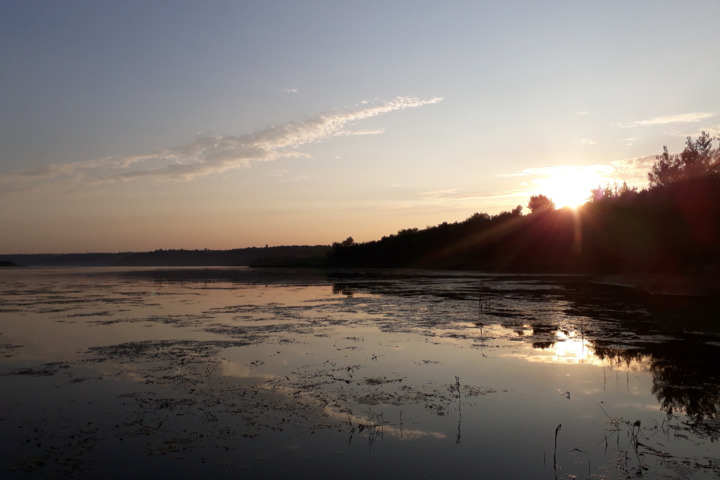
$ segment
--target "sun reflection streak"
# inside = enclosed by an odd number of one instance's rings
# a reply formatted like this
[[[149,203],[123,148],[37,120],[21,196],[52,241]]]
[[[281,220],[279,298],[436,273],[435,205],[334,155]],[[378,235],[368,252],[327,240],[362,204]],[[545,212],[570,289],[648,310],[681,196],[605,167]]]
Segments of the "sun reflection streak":
[[[554,341],[547,342],[542,346],[535,346],[536,354],[529,357],[529,360],[535,362],[575,364],[587,364],[604,365],[606,362],[595,355],[595,351],[588,339],[583,336],[579,331],[556,331]]]
[[[573,364],[580,364],[610,367],[614,370],[636,372],[649,371],[651,366],[651,356],[644,356],[631,358],[619,350],[603,349],[599,352],[593,345],[592,341],[586,338],[581,331],[573,330],[555,331],[555,338],[551,341],[534,343],[535,354],[527,357],[528,361],[544,363]]]

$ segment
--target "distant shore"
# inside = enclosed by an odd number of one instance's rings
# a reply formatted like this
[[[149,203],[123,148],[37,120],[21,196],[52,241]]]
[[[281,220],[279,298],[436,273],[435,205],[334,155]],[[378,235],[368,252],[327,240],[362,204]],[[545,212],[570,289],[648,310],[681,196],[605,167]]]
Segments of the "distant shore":
[[[327,264],[329,246],[283,246],[285,247],[252,248],[229,250],[160,250],[149,252],[62,254],[28,254],[0,255],[0,268],[41,267],[106,267],[123,266],[166,267],[170,266],[183,267],[253,266],[262,267],[334,267]],[[652,295],[696,297],[720,297],[720,279],[713,275],[701,274],[638,273],[626,274],[619,274],[595,276],[591,283],[628,288]],[[593,275],[590,271],[584,275]]]
[[[136,266],[158,267],[165,266],[249,266],[253,265],[292,266],[319,266],[326,263],[330,246],[301,246],[253,247],[228,250],[209,250],[162,249],[145,252],[34,254],[0,254],[0,262],[11,263],[16,266],[37,267],[91,267]]]

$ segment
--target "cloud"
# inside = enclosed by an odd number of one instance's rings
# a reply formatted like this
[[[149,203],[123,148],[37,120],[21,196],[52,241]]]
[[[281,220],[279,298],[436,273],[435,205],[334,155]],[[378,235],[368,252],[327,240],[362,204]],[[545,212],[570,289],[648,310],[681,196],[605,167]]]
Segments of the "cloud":
[[[629,186],[634,187],[643,188],[647,186],[647,175],[656,160],[656,155],[649,155],[647,156],[624,159],[611,162],[612,169],[612,176],[620,182],[626,181]]]
[[[698,128],[694,131],[673,132],[673,135],[683,138],[692,137],[698,137],[704,132],[708,133],[712,137],[716,137],[720,136],[720,125],[715,125],[706,127]]]
[[[101,183],[145,179],[160,181],[189,181],[199,177],[241,168],[249,168],[253,163],[272,161],[282,158],[309,158],[307,154],[298,151],[298,147],[338,136],[380,134],[383,130],[353,130],[355,123],[387,113],[438,103],[442,98],[421,99],[414,97],[398,97],[382,102],[363,102],[351,108],[339,109],[315,115],[300,121],[293,121],[265,128],[252,134],[233,136],[202,137],[189,144],[160,150],[142,155],[114,157],[91,161],[48,165],[37,168],[13,172],[0,176],[0,184],[13,184],[13,190],[27,190],[40,183],[83,180]]]
[[[621,143],[625,145],[626,146],[631,146],[635,144],[635,142],[636,142],[642,139],[642,137],[629,137],[617,141],[617,143]]]
[[[376,135],[384,133],[386,131],[383,129],[372,129],[370,130],[361,130],[349,131],[345,133],[345,135],[352,136],[374,135]]]
[[[446,198],[448,196],[456,193],[459,189],[453,188],[449,189],[443,189],[433,190],[421,193],[421,196],[430,199]]]
[[[501,177],[520,177],[525,176],[548,177],[567,174],[571,172],[586,172],[590,174],[601,176],[605,176],[611,173],[613,167],[609,165],[595,164],[596,165],[584,166],[565,165],[528,168],[521,171],[498,175]]]
[[[643,120],[631,122],[622,122],[612,123],[610,127],[631,128],[641,126],[659,125],[681,123],[692,123],[697,122],[716,116],[716,113],[702,112],[695,112],[693,113],[689,113],[652,118],[652,119]]]
[[[423,192],[419,193],[416,199],[391,203],[380,206],[380,210],[401,210],[421,207],[426,208],[438,207],[452,209],[470,210],[487,209],[496,210],[507,207],[512,203],[512,207],[527,200],[527,190],[512,190],[489,194],[483,193],[470,193],[462,192],[457,189],[444,189]]]

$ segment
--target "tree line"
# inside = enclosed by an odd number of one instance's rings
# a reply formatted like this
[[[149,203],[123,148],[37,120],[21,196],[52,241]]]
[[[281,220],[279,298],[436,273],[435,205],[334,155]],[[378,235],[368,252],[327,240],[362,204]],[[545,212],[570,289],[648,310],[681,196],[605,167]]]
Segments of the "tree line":
[[[623,273],[630,272],[717,272],[720,258],[720,148],[712,148],[713,138],[704,131],[697,139],[688,138],[681,154],[671,155],[665,146],[648,173],[648,187],[639,191],[624,183],[598,187],[590,192],[588,202],[574,211],[569,209],[557,209],[546,195],[532,196],[528,204],[529,214],[523,215],[522,206],[493,216],[483,213],[475,213],[463,221],[418,229],[404,229],[375,241],[357,244],[350,238],[333,244],[328,264],[334,266],[395,267],[468,269],[495,272]]]

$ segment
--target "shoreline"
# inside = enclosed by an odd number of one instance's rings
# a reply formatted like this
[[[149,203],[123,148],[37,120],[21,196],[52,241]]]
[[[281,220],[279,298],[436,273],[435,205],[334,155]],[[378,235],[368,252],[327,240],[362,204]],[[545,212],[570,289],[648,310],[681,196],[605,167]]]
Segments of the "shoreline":
[[[661,274],[652,274],[642,273],[640,274],[624,274],[605,276],[592,279],[591,283],[629,288],[652,295],[698,297],[720,297],[720,281],[717,277],[705,276],[700,276]]]

